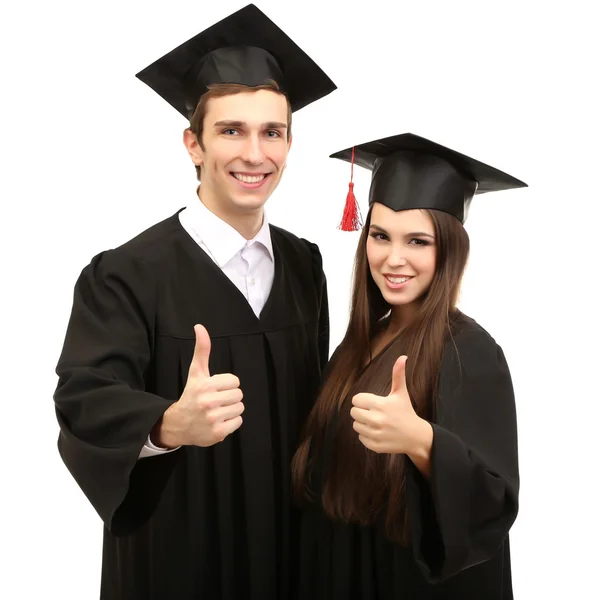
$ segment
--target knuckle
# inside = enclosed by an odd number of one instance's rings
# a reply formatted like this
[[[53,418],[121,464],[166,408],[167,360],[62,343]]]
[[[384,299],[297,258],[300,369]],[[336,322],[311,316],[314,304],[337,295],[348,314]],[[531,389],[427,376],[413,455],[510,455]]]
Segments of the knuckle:
[[[224,440],[227,435],[227,433],[222,425],[218,425],[213,428],[213,438],[218,442],[220,442]]]
[[[219,408],[222,406],[222,402],[220,397],[217,393],[211,397],[210,402],[210,406],[211,410],[214,410]]]
[[[210,389],[212,385],[212,377],[203,377],[193,376],[192,382],[195,388],[202,391]]]
[[[215,403],[213,397],[209,395],[202,395],[198,400],[198,407],[202,412],[207,413],[215,408]]]
[[[221,377],[221,383],[222,389],[228,390],[226,389],[232,390],[240,387],[240,383],[239,378],[232,374],[223,374]]]

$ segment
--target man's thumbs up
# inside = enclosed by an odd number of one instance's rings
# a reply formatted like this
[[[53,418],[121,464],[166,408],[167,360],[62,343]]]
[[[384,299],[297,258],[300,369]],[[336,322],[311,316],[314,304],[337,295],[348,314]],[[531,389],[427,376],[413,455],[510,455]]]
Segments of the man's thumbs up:
[[[181,397],[165,412],[156,434],[158,445],[169,448],[185,445],[193,445],[203,447],[211,446],[222,441],[242,425],[241,415],[244,411],[243,396],[238,377],[230,373],[222,373],[210,376],[209,361],[211,350],[211,340],[205,327],[198,324],[194,326],[195,338],[195,347],[188,373],[188,378]]]
[[[194,326],[194,330],[196,339],[193,357],[190,366],[188,376],[196,378],[210,378],[209,361],[211,349],[211,344],[210,337],[207,330],[203,325],[198,324]]]

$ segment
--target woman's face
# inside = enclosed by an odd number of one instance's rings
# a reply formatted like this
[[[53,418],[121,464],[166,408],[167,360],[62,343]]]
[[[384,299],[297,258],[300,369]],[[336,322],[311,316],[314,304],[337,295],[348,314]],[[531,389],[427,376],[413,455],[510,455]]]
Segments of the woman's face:
[[[428,291],[434,276],[436,267],[436,245],[434,225],[428,213],[420,209],[395,211],[375,201],[372,209],[371,218],[366,247],[367,257],[372,277],[387,302],[394,307],[414,305]]]

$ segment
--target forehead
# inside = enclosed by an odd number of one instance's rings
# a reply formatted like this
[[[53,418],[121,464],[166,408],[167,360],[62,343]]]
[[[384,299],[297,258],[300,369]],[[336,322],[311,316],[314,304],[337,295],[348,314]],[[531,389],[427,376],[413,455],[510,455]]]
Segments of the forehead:
[[[287,101],[284,95],[270,90],[259,90],[234,94],[221,97],[211,98],[208,102],[206,116],[209,125],[221,120],[230,120],[246,122],[250,124],[255,123],[259,124],[271,121],[287,123]]]
[[[371,217],[371,224],[376,225],[390,232],[414,232],[418,231],[434,235],[434,228],[432,220],[426,211],[418,209],[395,211],[382,204],[374,202]]]

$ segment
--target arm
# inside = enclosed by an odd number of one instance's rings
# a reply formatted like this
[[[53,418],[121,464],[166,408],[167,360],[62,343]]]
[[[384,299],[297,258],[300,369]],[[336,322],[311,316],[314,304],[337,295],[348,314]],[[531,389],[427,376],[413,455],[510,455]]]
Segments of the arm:
[[[149,436],[141,450],[139,456],[140,459],[163,454],[168,452],[172,452],[181,446],[172,447],[158,446],[154,444],[152,440],[160,441],[160,432],[159,428],[162,423],[162,420],[154,427],[152,432]]]
[[[56,414],[60,428],[58,448],[63,461],[108,528],[116,532],[137,526],[151,514],[176,458],[177,452],[138,463],[140,452],[154,425],[173,401],[145,392],[145,374],[150,369],[153,349],[156,288],[153,275],[144,265],[134,261],[122,252],[110,251],[97,256],[83,271],[76,284],[72,311],[62,352],[56,370],[59,380],[54,396]]]
[[[518,471],[516,414],[511,376],[501,348],[483,331],[469,331],[456,336],[456,349],[450,343],[444,355],[440,380],[436,423],[432,424],[433,437],[430,455],[429,482],[409,463],[407,503],[415,556],[426,577],[433,582],[443,580],[463,570],[492,558],[499,551],[517,515],[519,479]]]
[[[424,479],[428,480],[430,476],[431,466],[431,454],[433,443],[433,426],[427,421],[419,417],[415,424],[414,435],[414,443],[411,450],[407,454],[408,457]]]
[[[318,306],[318,331],[317,348],[321,373],[323,373],[329,361],[330,331],[327,281],[323,268],[323,260],[318,245],[307,240],[302,240],[309,246],[311,257],[311,264],[314,282],[316,287]]]
[[[321,267],[320,271],[321,275],[321,299],[318,335],[320,363],[322,373],[325,368],[329,360],[330,331],[327,282],[325,274]]]

